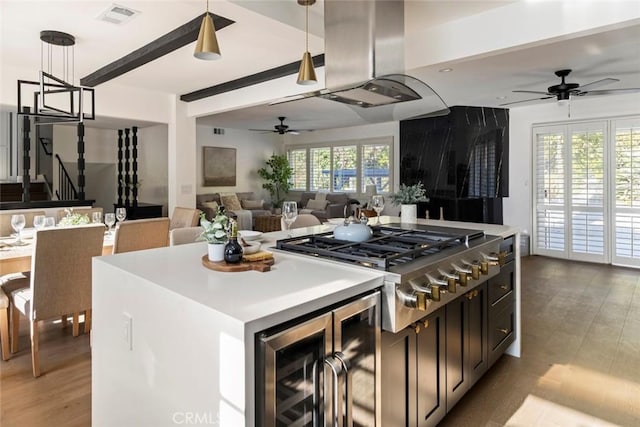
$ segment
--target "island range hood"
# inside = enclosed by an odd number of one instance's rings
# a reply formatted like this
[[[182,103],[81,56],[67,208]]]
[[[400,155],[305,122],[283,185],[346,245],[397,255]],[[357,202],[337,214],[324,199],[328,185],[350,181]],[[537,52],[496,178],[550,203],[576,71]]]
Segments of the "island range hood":
[[[368,122],[378,122],[438,116],[448,114],[449,109],[440,96],[425,83],[414,77],[404,74],[404,2],[400,0],[368,0],[354,1],[324,0],[325,40],[325,89],[297,96],[297,99],[316,97],[348,105],[356,114]]]

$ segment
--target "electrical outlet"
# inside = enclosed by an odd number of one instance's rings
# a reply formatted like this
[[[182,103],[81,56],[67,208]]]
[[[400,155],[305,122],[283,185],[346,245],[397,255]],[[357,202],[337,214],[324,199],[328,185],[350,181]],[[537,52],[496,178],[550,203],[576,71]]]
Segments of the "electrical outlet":
[[[123,339],[127,349],[131,352],[133,349],[133,319],[131,315],[123,311],[122,319],[122,323]]]

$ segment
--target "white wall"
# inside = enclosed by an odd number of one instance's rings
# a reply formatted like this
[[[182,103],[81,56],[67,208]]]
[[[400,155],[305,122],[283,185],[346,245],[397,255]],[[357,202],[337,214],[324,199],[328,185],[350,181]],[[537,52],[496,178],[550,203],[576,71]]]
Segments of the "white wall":
[[[163,215],[168,216],[168,130],[167,125],[160,125],[156,126],[146,127],[138,130],[138,180],[142,182],[138,191],[138,201],[148,203],[159,204],[163,205]]]
[[[271,200],[268,191],[262,188],[263,181],[257,174],[257,170],[265,165],[265,161],[274,153],[279,154],[284,152],[283,148],[282,137],[276,134],[264,133],[232,129],[225,129],[224,135],[214,135],[212,126],[197,125],[196,130],[197,149],[196,154],[196,168],[197,194],[202,194],[218,192],[239,192],[254,191],[257,197]],[[236,148],[236,187],[212,187],[203,185],[202,170],[203,161],[202,150],[204,146]]]
[[[532,125],[537,124],[605,118],[619,116],[640,114],[640,94],[573,99],[570,104],[571,117],[567,118],[568,112],[567,106],[560,106],[556,101],[527,107],[511,108],[510,113],[510,121],[509,144],[510,148],[509,163],[509,197],[503,200],[504,224],[520,227],[530,233],[532,228],[532,145]]]

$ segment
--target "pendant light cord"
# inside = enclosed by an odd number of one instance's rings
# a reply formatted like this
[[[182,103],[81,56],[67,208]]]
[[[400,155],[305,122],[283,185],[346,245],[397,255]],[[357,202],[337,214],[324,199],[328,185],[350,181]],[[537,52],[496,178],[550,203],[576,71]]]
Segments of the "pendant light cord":
[[[306,52],[310,51],[309,50],[308,45],[308,9],[309,5],[308,4],[305,6],[306,12],[306,25],[305,32],[306,48]]]

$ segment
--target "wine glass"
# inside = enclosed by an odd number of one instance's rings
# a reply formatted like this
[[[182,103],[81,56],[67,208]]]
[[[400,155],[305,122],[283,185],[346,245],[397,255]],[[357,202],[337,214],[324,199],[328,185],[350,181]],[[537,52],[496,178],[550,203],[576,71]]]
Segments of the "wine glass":
[[[55,227],[55,217],[47,217],[45,218],[45,222],[44,224],[45,228],[50,228]]]
[[[384,199],[382,195],[373,195],[372,198],[371,205],[373,209],[376,213],[377,215],[377,224],[381,224],[379,218],[380,214],[384,208]]]
[[[92,222],[95,223],[102,223],[102,212],[98,211],[96,211],[92,213]]]
[[[126,218],[126,208],[122,207],[118,207],[120,208],[116,208],[116,212],[115,214],[118,221],[121,222],[125,220]]]
[[[285,201],[283,203],[282,210],[283,220],[286,226],[286,230],[289,231],[292,223],[296,220],[298,214],[297,207],[297,203],[294,201]],[[288,237],[292,237],[292,235],[288,233]]]
[[[104,215],[105,221],[105,223],[108,227],[108,235],[110,235],[112,234],[111,229],[113,225],[114,225],[116,221],[116,217],[114,213],[107,213]]]
[[[11,224],[12,228],[16,231],[17,235],[17,239],[14,244],[17,245],[22,245],[25,243],[21,239],[21,231],[25,226],[26,222],[25,221],[25,216],[22,214],[14,214],[11,218]]]
[[[47,218],[43,215],[35,215],[33,219],[33,225],[36,230],[40,230],[45,227],[45,218]]]

